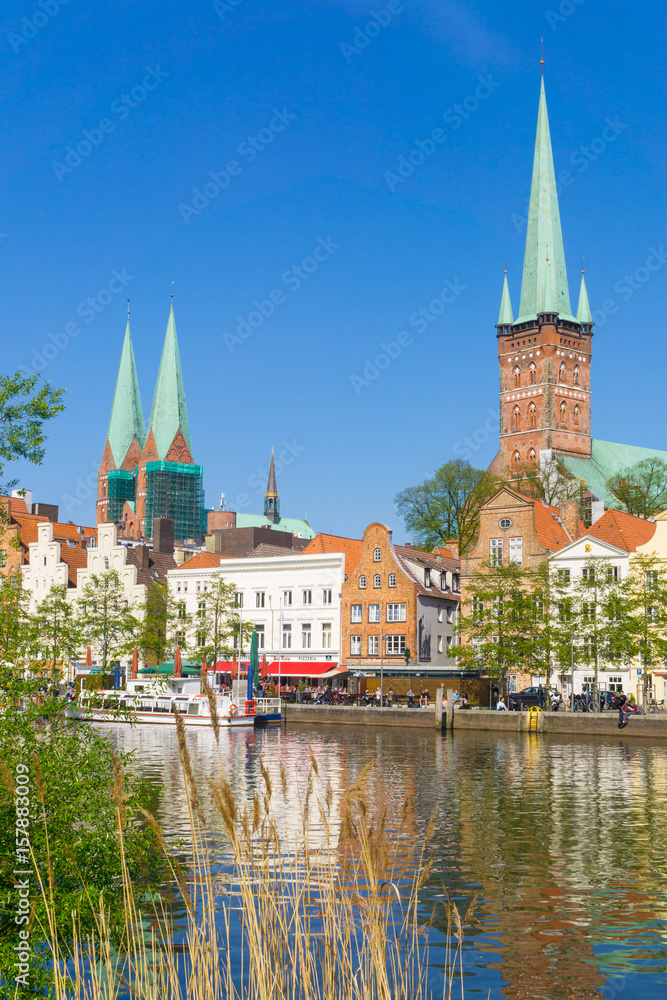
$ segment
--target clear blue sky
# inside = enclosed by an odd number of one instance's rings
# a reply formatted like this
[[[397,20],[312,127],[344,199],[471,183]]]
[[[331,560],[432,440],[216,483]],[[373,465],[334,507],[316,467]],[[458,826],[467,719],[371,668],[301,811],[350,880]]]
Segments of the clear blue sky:
[[[60,504],[63,520],[94,521],[94,475],[101,459],[124,330],[128,293],[144,411],[149,412],[168,313],[172,281],[195,459],[204,466],[207,505],[217,505],[223,490],[230,506],[259,513],[272,440],[287,461],[278,470],[283,515],[308,517],[317,530],[358,536],[373,519],[390,523],[399,542],[406,536],[393,508],[393,496],[462,452],[464,436],[478,436],[472,462],[484,467],[496,453],[497,370],[495,329],[506,257],[515,312],[518,302],[538,97],[540,35],[545,39],[547,95],[557,173],[570,170],[560,203],[571,296],[576,306],[582,255],[593,310],[598,310],[593,367],[593,434],[604,439],[667,449],[664,328],[667,260],[629,295],[624,277],[642,268],[651,248],[667,247],[665,208],[665,18],[663,4],[600,0],[523,0],[510,4],[437,0],[368,3],[340,0],[229,0],[165,3],[136,0],[101,5],[75,0],[8,0],[2,6],[2,206],[0,217],[5,372],[46,362],[45,377],[67,388],[67,411],[51,423],[45,464],[16,470],[36,499]],[[385,342],[397,357],[367,385],[354,383]],[[447,303],[432,323],[408,321],[445,289]],[[417,140],[431,155],[405,179],[396,179],[401,156],[419,161]],[[251,337],[236,332],[258,301],[269,316],[254,315]],[[612,142],[602,139],[608,118],[618,126]]]

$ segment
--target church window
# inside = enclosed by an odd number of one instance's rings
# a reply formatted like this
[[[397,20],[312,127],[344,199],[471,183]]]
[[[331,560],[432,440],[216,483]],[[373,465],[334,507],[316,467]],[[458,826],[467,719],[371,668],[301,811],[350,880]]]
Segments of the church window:
[[[535,450],[531,448],[529,452],[529,456],[528,456],[530,463],[535,462],[536,458],[536,454]]]
[[[573,412],[573,424],[575,427],[579,427],[579,406],[575,405]]]
[[[520,409],[518,405],[514,407],[512,418],[512,431],[520,431]]]
[[[533,362],[530,366],[529,372],[530,380],[530,384],[532,385],[536,384],[536,367]]]
[[[537,423],[536,414],[536,407],[534,403],[531,403],[529,409],[529,428],[535,428]]]
[[[577,366],[576,365],[573,371],[573,385],[578,386],[579,384],[579,367]]]
[[[513,460],[517,465],[520,461],[520,454],[518,450],[516,450],[513,455]]]
[[[359,588],[361,589],[365,589],[367,585],[367,579],[365,575],[361,575],[359,578]]]
[[[565,427],[567,423],[567,419],[566,404],[564,400],[560,406],[560,423],[561,427]]]
[[[566,366],[564,362],[560,364],[559,373],[559,382],[566,382]]]
[[[520,369],[517,365],[514,369],[513,374],[514,386],[515,388],[520,387]]]

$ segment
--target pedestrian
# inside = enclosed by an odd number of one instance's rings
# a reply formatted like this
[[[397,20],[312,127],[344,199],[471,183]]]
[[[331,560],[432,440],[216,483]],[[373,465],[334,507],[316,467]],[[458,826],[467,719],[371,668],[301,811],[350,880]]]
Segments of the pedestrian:
[[[508,710],[506,705],[502,696],[501,696],[498,701],[496,705],[496,710],[502,711],[506,711]]]
[[[617,694],[616,703],[619,710],[619,717],[618,728],[624,728],[628,722],[628,715],[631,710],[627,696],[622,691]]]

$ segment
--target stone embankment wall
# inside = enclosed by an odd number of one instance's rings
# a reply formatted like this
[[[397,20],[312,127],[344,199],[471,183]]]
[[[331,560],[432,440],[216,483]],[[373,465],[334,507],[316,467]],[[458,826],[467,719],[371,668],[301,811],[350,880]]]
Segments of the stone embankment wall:
[[[324,705],[305,705],[289,704],[283,707],[283,715],[287,725],[302,723],[328,725],[351,725],[411,728],[426,728],[432,730],[436,727],[435,707],[419,708],[391,708],[344,706],[328,707]]]

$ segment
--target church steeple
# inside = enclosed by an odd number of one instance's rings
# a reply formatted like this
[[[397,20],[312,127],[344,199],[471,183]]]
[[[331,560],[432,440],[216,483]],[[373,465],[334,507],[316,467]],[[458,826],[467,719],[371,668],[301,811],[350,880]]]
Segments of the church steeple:
[[[280,504],[276,478],[274,454],[274,450],[272,445],[271,459],[264,506],[264,516],[271,520],[274,524],[280,522]]]
[[[554,306],[561,320],[577,322],[571,311],[568,283],[562,236],[544,82],[542,77],[539,106],[527,229],[519,315],[515,324],[525,323],[535,320],[539,314],[552,311]]]
[[[582,267],[582,274],[580,292],[577,313],[577,320],[583,325],[588,325],[592,326],[593,323],[585,280],[584,271]]]
[[[176,330],[173,303],[172,301],[148,426],[148,434],[152,433],[159,460],[165,460],[180,431],[191,456],[192,449],[181,365]]]
[[[107,437],[116,469],[120,469],[135,438],[140,450],[144,446],[146,434],[131,335],[128,308],[128,316]]]
[[[507,277],[507,271],[505,271],[504,282],[500,308],[497,327],[507,328],[513,324],[513,315],[508,284]]]

